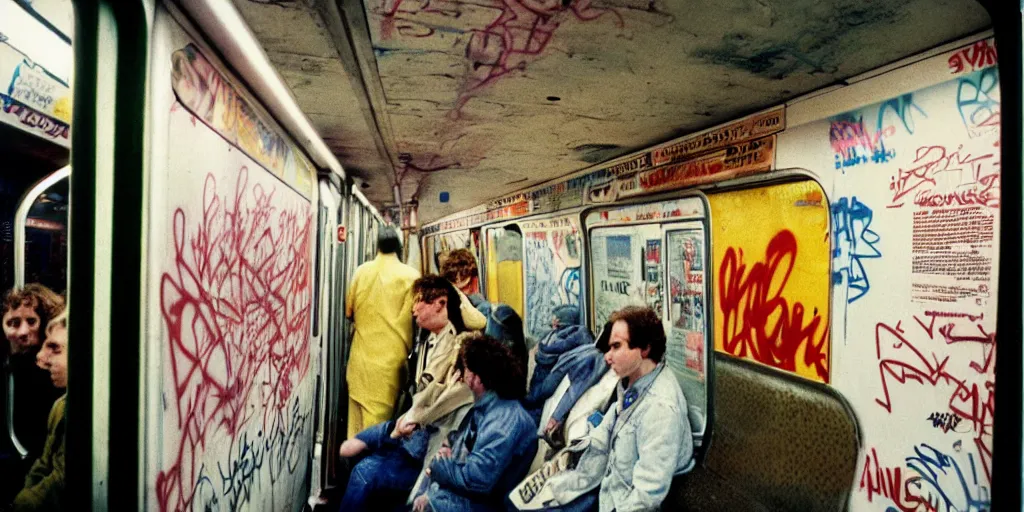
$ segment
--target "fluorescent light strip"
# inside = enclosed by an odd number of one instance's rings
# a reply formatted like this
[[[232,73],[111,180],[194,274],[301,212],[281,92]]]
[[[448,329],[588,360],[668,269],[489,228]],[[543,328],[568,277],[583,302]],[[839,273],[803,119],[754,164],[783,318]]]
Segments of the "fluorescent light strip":
[[[232,3],[222,0],[178,0],[178,4],[217,48],[230,65],[252,89],[262,103],[307,152],[314,162],[321,168],[327,168],[344,179],[345,175],[340,163],[323,141],[299,107],[293,95],[269,60],[265,52]]]

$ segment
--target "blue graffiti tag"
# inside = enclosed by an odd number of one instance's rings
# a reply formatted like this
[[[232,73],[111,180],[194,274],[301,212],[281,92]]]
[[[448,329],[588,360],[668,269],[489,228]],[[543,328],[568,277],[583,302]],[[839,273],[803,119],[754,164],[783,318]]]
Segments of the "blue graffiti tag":
[[[850,198],[839,198],[831,207],[833,222],[833,260],[836,260],[833,273],[833,285],[841,285],[845,282],[847,286],[847,302],[852,303],[865,295],[870,290],[870,284],[863,260],[882,257],[882,253],[876,245],[880,240],[880,236],[869,228],[874,214],[872,210],[854,196]]]
[[[877,130],[882,132],[884,125],[884,118],[889,111],[894,112],[902,125],[909,134],[913,134],[915,127],[914,112],[915,110],[927,119],[927,113],[913,102],[913,95],[908,93],[898,97],[887,100],[880,105],[877,117]]]
[[[527,334],[538,339],[551,328],[550,324],[554,308],[560,303],[557,283],[555,279],[555,259],[545,234],[544,238],[539,238],[532,236],[525,237],[526,273],[526,314]]]
[[[998,129],[1000,120],[1000,112],[1001,108],[998,85],[999,81],[998,68],[993,67],[969,75],[959,80],[957,91],[957,106],[963,122],[968,131],[969,136],[973,138],[979,134]]]
[[[298,395],[292,402],[289,411],[278,409],[272,413],[270,424],[266,430],[260,428],[254,435],[244,430],[233,440],[225,461],[217,461],[217,468],[221,481],[220,495],[225,499],[221,503],[212,479],[206,475],[205,466],[201,469],[193,490],[193,502],[206,509],[218,509],[218,502],[230,510],[238,510],[260,498],[264,483],[264,473],[269,475],[271,497],[277,483],[286,471],[288,479],[295,474],[306,460],[308,451],[307,427],[310,423],[312,411],[302,409]]]
[[[906,462],[909,469],[921,476],[907,479],[908,484],[927,483],[937,494],[936,498],[940,498],[947,511],[972,512],[989,510],[990,504],[986,487],[978,485],[977,474],[973,454],[968,454],[971,470],[972,484],[970,484],[956,460],[926,443],[914,447],[915,456],[906,457]],[[972,491],[972,487],[978,491],[976,497]]]
[[[242,432],[231,450],[227,463],[223,465],[218,460],[217,465],[222,482],[222,491],[224,496],[228,498],[229,508],[235,511],[242,503],[251,501],[254,485],[260,481],[260,472],[263,467],[265,452],[259,441],[250,442],[247,432]],[[257,437],[263,437],[260,431]]]
[[[580,267],[571,267],[565,269],[562,274],[560,281],[566,298],[566,303],[575,306],[579,306],[581,285],[580,280]]]
[[[219,510],[219,500],[217,496],[217,492],[212,481],[206,474],[206,469],[204,464],[200,469],[196,483],[189,501],[192,505],[193,509],[204,510]]]

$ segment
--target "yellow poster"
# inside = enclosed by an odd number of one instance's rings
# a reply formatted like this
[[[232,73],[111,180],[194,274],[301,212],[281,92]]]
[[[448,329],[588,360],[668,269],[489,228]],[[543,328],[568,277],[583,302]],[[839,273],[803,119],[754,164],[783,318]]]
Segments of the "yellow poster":
[[[828,228],[829,210],[824,194],[816,182],[810,180],[710,195],[712,242],[714,253],[715,350],[755,361],[817,381],[826,383],[830,381],[829,297],[831,282]]]

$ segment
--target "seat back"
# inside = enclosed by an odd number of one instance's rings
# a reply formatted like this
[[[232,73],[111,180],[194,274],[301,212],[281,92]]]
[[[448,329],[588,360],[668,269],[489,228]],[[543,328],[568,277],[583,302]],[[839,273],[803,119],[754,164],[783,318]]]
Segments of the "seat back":
[[[765,367],[716,352],[714,364],[715,378],[711,440],[702,465],[686,475],[677,478],[663,508],[670,510],[777,510],[832,511],[845,509],[856,478],[856,465],[861,442],[856,416],[843,398],[829,386],[811,382]]]

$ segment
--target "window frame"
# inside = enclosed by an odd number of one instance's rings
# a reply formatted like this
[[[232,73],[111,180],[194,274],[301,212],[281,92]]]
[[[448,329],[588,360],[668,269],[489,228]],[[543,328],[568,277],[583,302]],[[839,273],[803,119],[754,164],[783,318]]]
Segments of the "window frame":
[[[66,165],[43,178],[30,188],[23,196],[16,210],[14,218],[14,254],[15,277],[14,285],[16,289],[25,286],[26,260],[27,220],[30,209],[40,195],[54,185],[62,180],[70,177],[71,165]]]
[[[523,228],[523,223],[567,218],[574,222],[580,239],[579,253],[580,263],[580,289],[578,309],[580,317],[577,324],[589,326],[589,296],[586,290],[588,282],[585,269],[588,264],[589,259],[585,243],[586,236],[583,216],[584,208],[574,208],[566,210],[520,218],[512,222],[516,223],[523,237],[522,256],[524,265],[522,286],[523,294],[523,313],[524,334],[529,337],[528,327],[527,290],[526,245],[527,233],[535,230],[527,230]],[[486,249],[486,237],[482,242]],[[483,231],[485,237],[486,231]]]
[[[699,461],[704,457],[714,430],[714,396],[715,386],[713,358],[715,353],[714,344],[714,312],[713,301],[714,279],[711,263],[713,252],[713,241],[711,237],[711,210],[707,196],[700,190],[691,189],[682,193],[676,192],[640,198],[636,200],[600,205],[582,210],[584,252],[590,256],[592,249],[592,238],[595,230],[636,226],[657,226],[662,244],[662,269],[660,279],[664,288],[668,280],[667,241],[669,232],[679,230],[685,225],[699,223],[704,233],[705,276],[704,285],[705,295],[704,338],[705,400],[703,424],[703,432],[692,432],[694,447],[694,460]],[[681,202],[690,199],[698,199],[701,210],[697,215],[681,215],[677,217],[597,223],[593,221],[594,215],[634,207],[677,201]],[[596,305],[595,288],[588,285],[588,326],[595,332],[599,332],[596,311],[591,311]],[[658,313],[666,330],[666,337],[668,342],[669,310],[668,297],[666,296]],[[594,282],[593,269],[594,258],[588,256],[583,274],[588,284]]]

